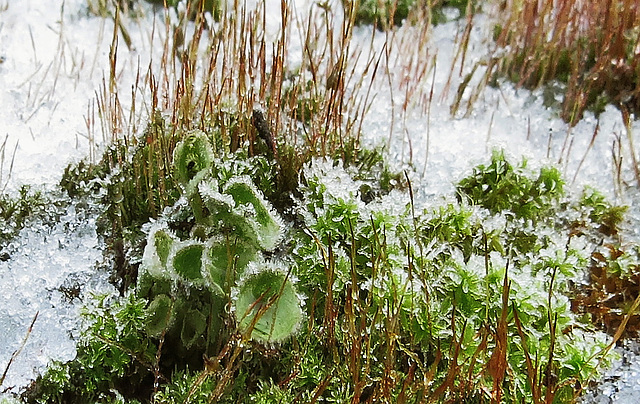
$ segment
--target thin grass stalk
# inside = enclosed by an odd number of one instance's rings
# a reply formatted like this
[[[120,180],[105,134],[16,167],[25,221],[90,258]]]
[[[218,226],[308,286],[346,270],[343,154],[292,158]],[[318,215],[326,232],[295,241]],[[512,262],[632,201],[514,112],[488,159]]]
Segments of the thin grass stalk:
[[[576,171],[572,180],[572,184],[574,184],[581,169],[581,168],[585,161],[587,156],[591,150],[592,150],[595,143],[596,138],[599,132],[600,126],[600,119],[598,119],[595,126],[594,131],[588,146],[576,169]]]
[[[629,144],[629,151],[631,159],[632,167],[636,181],[637,185],[640,186],[640,165],[639,165],[635,150],[632,127],[631,116],[627,107],[623,105],[620,106],[628,142]]]
[[[0,386],[2,386],[5,380],[9,370],[11,366],[15,360],[20,354],[25,346],[32,332],[35,323],[39,315],[39,311],[37,311],[32,320],[22,341],[20,345],[12,354],[9,360],[6,365],[2,375],[0,378]],[[6,392],[7,390],[3,391]]]
[[[459,374],[461,365],[458,363],[458,359],[462,346],[462,342],[458,340],[456,333],[456,318],[455,313],[456,309],[454,304],[451,317],[451,326],[452,332],[450,352],[450,358],[447,364],[449,368],[444,380],[430,395],[429,399],[434,401],[444,396],[447,391],[452,392],[456,392],[456,381]],[[461,331],[462,335],[466,332],[467,320],[465,319],[463,323]]]
[[[514,321],[521,340],[521,345],[525,359],[527,370],[527,376],[532,394],[532,403],[541,403],[541,394],[540,387],[537,382],[538,376],[538,371],[537,360],[535,365],[532,359],[528,347],[528,336],[523,329],[523,327],[519,317],[517,309],[514,302],[512,308],[514,315]]]
[[[508,268],[505,268],[505,274],[502,289],[502,305],[500,317],[498,321],[497,327],[494,335],[496,344],[487,365],[488,371],[493,380],[492,395],[492,402],[500,403],[502,399],[503,388],[503,384],[508,366],[507,357],[508,348],[507,321],[507,317],[509,305],[509,300],[510,282],[508,278]]]
[[[19,141],[16,141],[13,152],[12,151],[11,159],[6,176],[6,180],[4,177],[4,173],[5,155],[6,147],[9,135],[7,134],[0,148],[0,192],[5,192],[11,178],[14,163]]]

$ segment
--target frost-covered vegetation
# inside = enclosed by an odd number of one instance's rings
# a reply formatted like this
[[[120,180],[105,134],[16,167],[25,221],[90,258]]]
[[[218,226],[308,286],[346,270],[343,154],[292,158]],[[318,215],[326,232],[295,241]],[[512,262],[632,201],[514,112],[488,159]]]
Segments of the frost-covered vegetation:
[[[381,56],[366,63],[371,83],[358,78],[357,59],[349,45],[355,24],[373,23],[392,33],[396,24],[466,15],[469,28],[464,30],[459,54],[464,55],[476,8],[466,2],[415,4],[408,2],[343,2],[345,18],[322,36],[310,28],[304,41],[305,59],[294,68],[286,64],[288,8],[281,8],[282,37],[271,43],[256,25],[265,17],[262,10],[228,9],[213,1],[167,2],[168,10],[155,6],[168,31],[160,71],[146,77],[148,119],[140,126],[120,111],[116,49],[120,37],[131,47],[121,15],[137,15],[137,2],[88,0],[88,11],[114,20],[109,86],[98,95],[104,127],[114,139],[98,160],[68,166],[60,185],[72,199],[92,200],[103,208],[98,221],[117,292],[95,295],[84,303],[75,359],[54,362],[20,397],[27,402],[180,402],[184,403],[365,402],[411,403],[432,402],[573,402],[613,358],[611,349],[624,334],[637,332],[638,245],[623,242],[621,234],[627,208],[612,203],[596,188],[573,189],[558,165],[532,166],[498,149],[455,182],[453,192],[417,200],[411,165],[402,170],[390,165],[388,149],[361,145],[362,127]],[[0,199],[0,213],[13,221],[0,228],[9,240],[46,201],[25,188],[18,199]],[[329,3],[318,4],[325,26],[335,23]],[[476,66],[458,89],[451,112],[456,111]],[[496,36],[503,39],[508,27],[498,27]],[[512,70],[499,72],[517,80]]]
[[[56,364],[37,382],[30,401],[108,401],[117,399],[167,402],[273,402],[281,397],[307,402],[322,397],[344,403],[358,397],[377,402],[418,402],[422,400],[539,401],[548,398],[561,402],[573,399],[606,361],[610,340],[571,310],[571,297],[589,268],[590,253],[604,237],[602,211],[614,208],[591,193],[592,204],[567,198],[561,176],[555,168],[543,167],[536,174],[522,165],[514,166],[500,151],[458,183],[456,192],[430,208],[415,210],[410,183],[397,181],[385,191],[380,180],[365,179],[385,169],[381,160],[361,151],[358,161],[376,162],[362,167],[314,158],[305,164],[292,213],[286,222],[271,208],[258,187],[273,169],[273,162],[261,156],[248,157],[244,152],[214,154],[211,145],[216,141],[201,132],[190,132],[175,146],[172,175],[178,179],[181,197],[150,225],[135,287],[126,291],[124,297],[101,296],[85,310],[86,325],[75,361]],[[616,227],[619,219],[607,224]]]

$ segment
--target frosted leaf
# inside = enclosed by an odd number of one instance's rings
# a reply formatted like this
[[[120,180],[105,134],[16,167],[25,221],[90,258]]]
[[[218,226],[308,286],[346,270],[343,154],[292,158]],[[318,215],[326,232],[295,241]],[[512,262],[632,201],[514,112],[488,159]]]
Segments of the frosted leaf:
[[[286,279],[286,274],[273,265],[268,265],[260,270],[246,277],[238,289],[235,301],[235,312],[241,329],[248,331],[253,324],[251,331],[251,338],[265,342],[279,342],[291,336],[297,329],[302,319],[302,313],[301,304],[291,280]],[[260,309],[273,299],[273,302],[260,317],[256,318]]]
[[[245,242],[241,239],[233,238],[213,237],[208,241],[204,256],[203,269],[203,275],[207,280],[214,291],[221,294],[228,288],[228,280],[232,285],[236,278],[242,275],[248,264],[256,258],[257,252],[253,245]]]
[[[180,279],[198,283],[203,280],[202,265],[205,246],[202,243],[189,240],[183,242],[175,243],[168,262],[168,268]]]

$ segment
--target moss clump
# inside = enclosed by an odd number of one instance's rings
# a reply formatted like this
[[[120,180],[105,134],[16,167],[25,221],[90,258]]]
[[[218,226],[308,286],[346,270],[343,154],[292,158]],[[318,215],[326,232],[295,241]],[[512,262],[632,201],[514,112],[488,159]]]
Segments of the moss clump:
[[[598,225],[598,231],[608,236],[614,236],[618,234],[620,226],[624,219],[624,215],[629,208],[626,206],[619,206],[613,205],[606,199],[604,195],[595,189],[587,186],[583,192],[580,202],[580,206],[588,211],[588,217],[591,222]]]
[[[115,396],[111,391],[116,391],[130,403],[149,395],[153,387],[153,377],[149,369],[153,368],[154,359],[158,346],[145,334],[144,309],[146,302],[131,295],[125,299],[102,295],[89,302],[82,313],[86,326],[78,340],[76,357],[73,361],[66,363],[57,362],[50,364],[46,372],[33,383],[22,396],[27,403],[86,403],[115,401]]]
[[[564,182],[557,168],[547,167],[541,168],[537,178],[529,178],[524,172],[526,161],[516,168],[506,160],[503,152],[494,151],[490,164],[476,167],[472,175],[460,181],[457,186],[458,199],[467,198],[471,204],[482,206],[494,214],[508,210],[513,213],[516,217],[535,221],[540,217],[548,213],[554,202],[564,195]]]
[[[17,195],[13,196],[8,194],[0,193],[0,248],[13,239],[25,226],[29,222],[45,216],[49,216],[54,215],[60,204],[60,201],[55,201],[43,195],[41,191],[33,190],[30,186],[24,185],[19,190]]]
[[[412,0],[363,0],[357,2],[354,19],[356,25],[366,24],[375,25],[380,28],[386,28],[400,25],[414,12],[419,11],[424,15],[430,17],[430,23],[435,25],[447,22],[446,9],[456,9],[459,16],[464,16],[468,6],[469,0],[447,0],[428,2]],[[343,1],[344,10],[350,11],[351,3],[347,1]]]

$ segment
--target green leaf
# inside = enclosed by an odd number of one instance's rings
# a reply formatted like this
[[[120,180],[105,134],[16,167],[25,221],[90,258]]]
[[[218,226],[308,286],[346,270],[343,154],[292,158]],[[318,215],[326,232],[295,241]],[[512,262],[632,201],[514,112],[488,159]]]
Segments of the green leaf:
[[[158,337],[168,328],[174,320],[173,307],[173,302],[169,296],[163,294],[155,297],[145,311],[146,315],[146,330],[149,336]]]
[[[181,142],[177,144],[174,150],[173,162],[175,169],[175,176],[182,184],[185,188],[187,195],[191,195],[196,191],[198,182],[203,179],[212,163],[213,159],[213,151],[206,136],[203,132],[195,130],[187,134]]]
[[[282,236],[280,220],[276,213],[272,211],[271,207],[264,199],[248,177],[235,178],[226,185],[225,189],[225,193],[231,195],[236,204],[235,207],[236,211],[246,219],[246,225],[250,227],[257,237],[256,241],[258,245],[266,250],[272,250],[277,244]]]
[[[302,318],[302,310],[293,284],[286,278],[286,274],[272,268],[268,268],[247,278],[240,288],[235,307],[236,315],[239,319],[239,328],[244,331],[248,331],[252,323],[256,322],[251,332],[251,339],[266,342],[278,342],[290,337],[296,330]],[[256,318],[261,308],[272,302],[260,317]]]
[[[171,260],[171,265],[177,275],[185,279],[193,281],[202,279],[202,261],[204,248],[204,244],[199,243],[184,242],[182,247],[177,249]]]
[[[182,342],[186,349],[189,349],[194,346],[203,335],[207,326],[207,317],[199,311],[191,308],[184,316],[180,337]]]
[[[243,275],[245,269],[250,262],[255,259],[257,251],[254,246],[239,238],[212,238],[208,245],[205,256],[205,275],[213,286],[211,287],[221,294],[228,288],[227,282],[228,276],[232,270],[234,276],[228,279],[233,282],[236,277]]]

